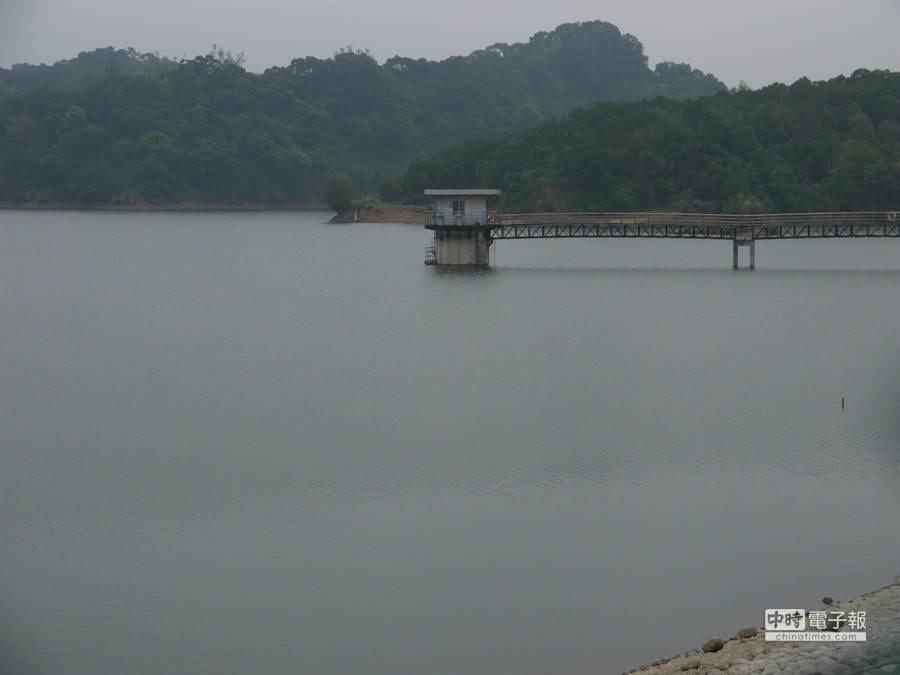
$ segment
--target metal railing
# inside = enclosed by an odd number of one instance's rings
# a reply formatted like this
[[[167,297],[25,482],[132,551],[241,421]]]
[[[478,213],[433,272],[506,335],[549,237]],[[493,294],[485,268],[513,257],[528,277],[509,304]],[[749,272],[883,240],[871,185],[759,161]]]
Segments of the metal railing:
[[[439,210],[431,211],[431,222],[432,226],[442,227],[465,226],[482,226],[494,224],[497,220],[495,212],[491,211],[457,213]]]
[[[497,224],[508,225],[597,224],[604,225],[643,225],[757,227],[776,225],[808,225],[883,223],[893,223],[899,220],[897,212],[842,212],[820,213],[745,214],[668,213],[537,213],[503,214],[496,217]]]
[[[748,241],[762,239],[793,239],[885,237],[900,238],[900,222],[895,211],[873,212],[802,213],[746,215],[730,214],[693,214],[661,213],[623,214],[553,213],[505,214],[498,218],[498,224],[490,226],[490,237],[495,239],[570,238],[581,237],[731,239],[738,241]]]

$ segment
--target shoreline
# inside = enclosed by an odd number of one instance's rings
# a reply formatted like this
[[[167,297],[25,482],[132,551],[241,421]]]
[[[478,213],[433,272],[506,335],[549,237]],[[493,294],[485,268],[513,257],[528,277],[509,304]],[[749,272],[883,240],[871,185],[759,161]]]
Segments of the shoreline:
[[[817,610],[866,612],[866,642],[765,642],[763,629],[759,627],[742,628],[731,638],[712,637],[700,647],[626,671],[623,675],[799,675],[847,675],[862,672],[900,673],[900,666],[895,670],[878,670],[883,666],[900,663],[900,573],[891,584],[848,600],[827,602],[831,598],[824,598]]]
[[[428,220],[428,211],[419,207],[402,205],[393,206],[373,205],[362,205],[337,214],[331,218],[330,223],[380,223],[425,225]]]
[[[92,205],[73,202],[20,202],[0,201],[0,210],[21,211],[71,211],[94,212],[238,212],[246,211],[261,212],[330,212],[334,214],[328,222],[337,224],[358,223],[379,223],[424,225],[428,220],[428,211],[420,207],[399,205],[400,206],[363,205],[338,214],[324,203],[289,203],[269,204],[189,201],[166,203],[141,202],[129,204],[101,205]]]
[[[9,210],[60,210],[83,211],[133,211],[137,212],[170,211],[174,212],[181,211],[334,211],[326,205],[321,203],[297,203],[263,204],[188,201],[167,203],[155,203],[141,202],[130,204],[102,205],[90,205],[68,202],[8,202],[0,201],[0,209]]]

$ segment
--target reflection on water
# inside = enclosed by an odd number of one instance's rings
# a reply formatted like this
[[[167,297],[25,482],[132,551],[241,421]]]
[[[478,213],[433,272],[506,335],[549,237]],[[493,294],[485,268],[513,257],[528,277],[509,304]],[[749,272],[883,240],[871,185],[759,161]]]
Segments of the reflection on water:
[[[579,241],[499,242],[495,270],[456,272],[422,266],[424,231],[405,225],[326,226],[322,214],[117,214],[0,212],[0,447],[0,661],[14,672],[121,673],[613,673],[698,644],[709,635],[756,623],[762,608],[813,605],[824,593],[844,597],[878,587],[900,572],[900,416],[900,242],[763,242],[757,249],[757,272],[730,270],[730,247],[707,242]]]

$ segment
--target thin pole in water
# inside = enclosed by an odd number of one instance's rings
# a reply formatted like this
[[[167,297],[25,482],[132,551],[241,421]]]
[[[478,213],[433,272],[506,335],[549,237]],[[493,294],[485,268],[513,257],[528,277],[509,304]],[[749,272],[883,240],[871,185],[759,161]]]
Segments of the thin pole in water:
[[[842,410],[846,409],[845,408],[845,398],[846,397],[842,396],[841,405]]]

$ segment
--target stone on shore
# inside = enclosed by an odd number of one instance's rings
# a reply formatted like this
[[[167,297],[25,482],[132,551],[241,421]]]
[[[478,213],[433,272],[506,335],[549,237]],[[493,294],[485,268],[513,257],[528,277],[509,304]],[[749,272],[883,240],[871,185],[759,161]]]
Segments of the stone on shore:
[[[837,601],[829,595],[822,599],[826,606],[841,611],[866,611],[868,620],[866,642],[765,642],[765,631],[751,626],[738,631],[735,639],[726,640],[716,637],[707,640],[700,650],[694,650],[644,666],[634,671],[646,675],[842,675],[865,668],[893,663],[896,658],[893,651],[900,640],[900,573],[893,584],[846,601]]]
[[[705,642],[702,647],[702,651],[706,653],[712,652],[716,652],[722,649],[724,645],[724,641],[720,638],[714,637]]]

